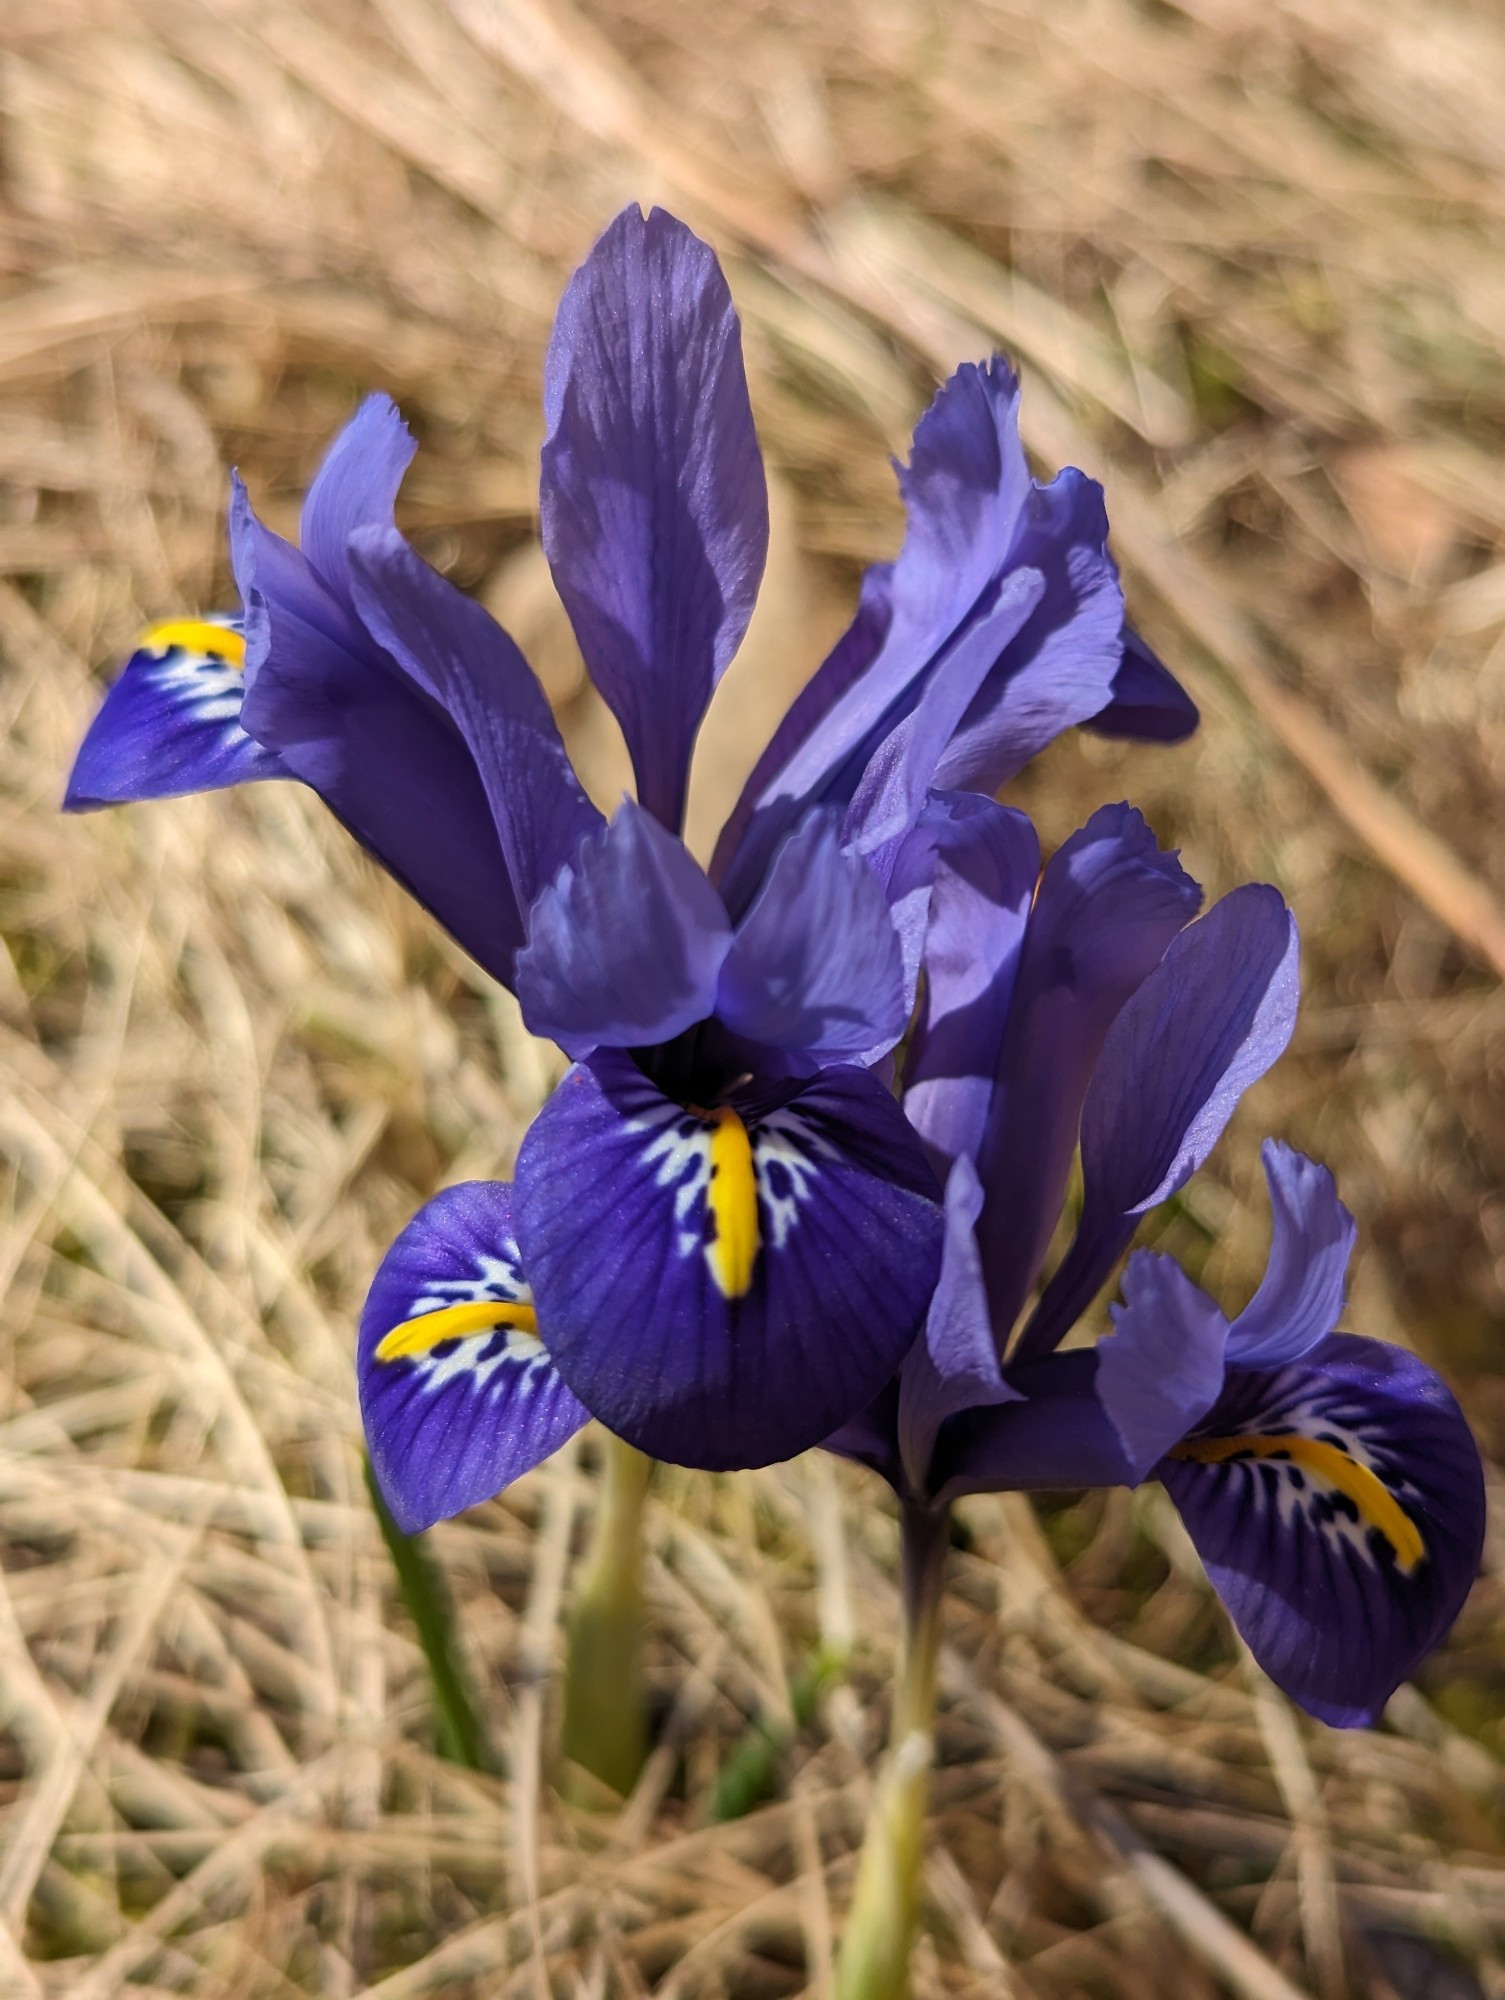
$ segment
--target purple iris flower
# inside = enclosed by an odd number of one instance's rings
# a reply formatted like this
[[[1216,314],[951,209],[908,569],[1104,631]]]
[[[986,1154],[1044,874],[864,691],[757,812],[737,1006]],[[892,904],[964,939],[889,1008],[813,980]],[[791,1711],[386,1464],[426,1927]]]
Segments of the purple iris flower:
[[[1456,1403],[1439,1378],[1407,1352],[1337,1331],[1355,1228],[1326,1170],[1276,1141],[1263,1154],[1274,1220],[1268,1270],[1253,1299],[1233,1321],[1166,1256],[1137,1251],[1128,1264],[1111,1336],[1064,1352],[1060,1343],[1110,1275],[1142,1216],[1177,1192],[1211,1152],[1241,1094],[1287,1045],[1298,1002],[1295,923],[1272,887],[1239,888],[1192,923],[1201,892],[1127,806],[1103,809],[1040,870],[1036,836],[1023,816],[981,798],[952,797],[931,805],[936,857],[922,1011],[906,1065],[906,1107],[947,1187],[944,1263],[922,1336],[885,1392],[827,1445],[878,1470],[908,1502],[943,1510],[966,1492],[1164,1483],[1242,1635],[1271,1677],[1307,1710],[1335,1725],[1366,1724],[1455,1618],[1477,1569],[1485,1520],[1480,1457]],[[1074,1235],[1042,1290],[1040,1280],[1078,1148],[1083,1202]]]
[[[125,667],[82,746],[67,795],[73,809],[277,776],[300,779],[520,1002],[530,1028],[559,1042],[576,1064],[526,1137],[514,1183],[451,1188],[420,1213],[381,1266],[362,1323],[358,1366],[373,1458],[399,1521],[414,1528],[498,1490],[592,1415],[650,1454],[710,1468],[768,1462],[813,1444],[868,1403],[897,1367],[924,1314],[941,1258],[939,1187],[877,1065],[901,1038],[913,1004],[934,840],[924,817],[932,781],[993,788],[1066,726],[1172,741],[1195,725],[1196,710],[1126,626],[1098,488],[1073,471],[1044,486],[1031,477],[1017,437],[1017,384],[1003,363],[960,369],[919,424],[903,482],[910,524],[899,558],[868,573],[855,621],[778,729],[705,872],[680,841],[690,756],[704,709],[746,630],[767,550],[767,500],[732,301],[711,251],[668,215],[631,208],[610,227],[565,292],[547,360],[541,506],[543,544],[593,679],[623,728],[638,790],[608,824],[583,794],[533,673],[505,631],[418,558],[394,527],[393,506],[414,445],[390,401],[371,397],[336,442],[306,497],[298,548],[263,527],[237,481],[229,531],[243,618],[159,626]]]

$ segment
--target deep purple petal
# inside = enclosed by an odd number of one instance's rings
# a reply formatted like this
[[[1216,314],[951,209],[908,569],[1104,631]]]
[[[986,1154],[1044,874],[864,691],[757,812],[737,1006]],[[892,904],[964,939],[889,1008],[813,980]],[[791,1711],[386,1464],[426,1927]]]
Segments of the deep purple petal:
[[[246,729],[296,776],[312,787],[359,842],[440,921],[483,967],[510,985],[513,956],[523,940],[523,918],[475,759],[443,706],[382,649],[345,603],[321,582],[304,556],[257,521],[237,480],[231,509],[231,544],[237,580],[247,607],[247,690],[241,718]]]
[[[931,1485],[937,1501],[948,1501],[970,1492],[1065,1489],[1131,1484],[1134,1476],[1121,1439],[1096,1393],[1097,1350],[1074,1350],[1006,1370],[1006,1381],[1019,1399],[962,1413],[942,1426],[931,1468]]]
[[[974,619],[988,614],[1007,569],[1034,485],[1018,435],[1018,382],[1006,364],[999,359],[983,367],[964,363],[939,391],[915,428],[909,463],[898,472],[907,521],[904,543],[888,580],[889,614],[883,641],[865,668],[821,716],[777,778],[777,791],[801,798],[855,757],[852,785],[843,790],[843,804],[877,742],[898,718],[892,709]]]
[[[770,1463],[818,1443],[874,1400],[896,1370],[923,1317],[938,1272],[942,1218],[932,1178],[897,1104],[872,1076],[849,1067],[832,1068],[773,1110],[693,1110],[663,1097],[626,1056],[604,1052],[568,1075],[524,1138],[517,1169],[517,1229],[553,1359],[580,1399],[612,1430],[655,1457],[712,1470]]]
[[[738,910],[760,880],[770,854],[792,820],[817,801],[847,806],[875,750],[912,705],[927,674],[974,621],[991,611],[1000,583],[1011,569],[1014,544],[1033,483],[1017,432],[1018,381],[1004,362],[997,360],[985,367],[965,364],[943,385],[915,429],[909,465],[898,473],[908,521],[901,554],[854,625],[841,665],[823,669],[809,700],[792,713],[776,738],[788,751],[776,766],[771,748],[759,766],[764,778],[751,812],[742,800],[736,811],[746,822],[734,854],[717,858],[729,907]]]
[[[292,776],[277,757],[246,734],[239,721],[244,695],[244,642],[240,618],[172,620],[149,629],[110,689],[78,751],[63,802],[65,811],[83,811],[131,800],[176,796],[256,780]]]
[[[1221,1309],[1167,1256],[1140,1251],[1130,1258],[1123,1281],[1123,1302],[1110,1308],[1115,1331],[1098,1343],[1097,1395],[1123,1444],[1133,1481],[1145,1478],[1158,1460],[1188,1433],[1216,1401],[1223,1383],[1229,1324]]]
[[[898,1413],[899,1383],[895,1378],[868,1407],[821,1441],[821,1449],[863,1465],[883,1478],[902,1496],[907,1489],[898,1446]]]
[[[746,630],[766,556],[768,529],[766,486],[749,403],[737,317],[714,253],[680,223],[657,208],[646,219],[634,205],[618,216],[577,271],[561,303],[547,359],[541,505],[543,543],[591,675],[620,722],[633,760],[641,804],[674,831],[680,827],[691,746],[710,694]]]
[[[979,1163],[988,1201],[978,1230],[994,1323],[1005,1339],[1040,1269],[1064,1200],[1089,1080],[1115,1018],[1158,963],[1200,902],[1200,890],[1170,853],[1162,853],[1141,816],[1126,804],[1101,808],[1048,862],[1030,913]]]
[[[421,1210],[397,1238],[378,1269],[360,1321],[357,1362],[362,1414],[375,1475],[395,1520],[405,1533],[414,1533],[492,1495],[550,1455],[588,1420],[588,1413],[563,1384],[537,1336],[535,1317],[512,1227],[510,1188],[504,1183],[472,1182],[447,1189]]]
[[[972,624],[930,674],[911,705],[875,747],[856,786],[843,821],[843,840],[871,857],[903,840],[915,825],[933,788],[950,782],[941,775],[952,763],[948,749],[978,690],[1040,600],[1045,584],[1039,570],[1019,567],[1000,583],[992,606]]]
[[[911,672],[959,627],[997,577],[1000,562],[1011,550],[1036,488],[1018,435],[1019,382],[1007,362],[997,357],[985,364],[962,364],[939,390],[916,426],[908,465],[898,472],[908,526],[893,576],[894,632],[911,656]]]
[[[1205,919],[1184,933],[1114,1024],[1083,1112],[1084,1167],[1119,1206],[1128,1196],[1143,1211],[1177,1190],[1208,1155],[1244,1090],[1274,1062],[1290,1039],[1299,995],[1298,942],[1294,919],[1273,887],[1249,884],[1224,897]]]
[[[1045,586],[1028,622],[1009,642],[970,705],[934,775],[937,786],[993,792],[1065,729],[1096,716],[1110,695],[1122,658],[1123,600],[1117,569],[1106,548],[1108,525],[1100,486],[1073,468],[1066,468],[1053,482],[1032,492],[1013,554],[1013,562],[1037,569]]]
[[[1085,724],[1094,734],[1165,744],[1177,744],[1193,734],[1201,718],[1194,702],[1138,634],[1125,624],[1122,633],[1122,659],[1112,685],[1112,701]]]
[[[1251,884],[1234,891],[1180,935],[1112,1024],[1087,1093],[1081,1127],[1084,1203],[1076,1237],[1018,1345],[1020,1359],[1047,1352],[1062,1339],[1098,1291],[1132,1236],[1139,1215],[1180,1188],[1211,1151],[1243,1091],[1270,1067],[1290,1039],[1299,995],[1295,922],[1275,889]]]
[[[1168,1257],[1141,1251],[1130,1258],[1123,1282],[1123,1302],[1110,1308],[1115,1331],[1096,1345],[1095,1395],[1121,1441],[1128,1477],[1137,1482],[1198,1425],[1219,1397],[1228,1366],[1253,1353],[1262,1367],[1296,1358],[1328,1333],[1342,1305],[1344,1273],[1354,1230],[1337,1196],[1329,1173],[1273,1141],[1264,1150],[1275,1218],[1269,1267],[1252,1303],[1231,1329],[1223,1310]],[[1247,1328],[1253,1337],[1240,1353],[1239,1330]]]
[[[952,745],[925,775],[926,784],[992,791],[1058,731],[1107,707],[1122,663],[1122,599],[1098,489],[1074,470],[1043,487],[1031,478],[1017,434],[1018,385],[1007,365],[997,359],[986,367],[963,366],[941,390],[916,429],[910,465],[900,475],[909,524],[899,559],[874,595],[873,616],[859,619],[839,668],[828,662],[759,763],[717,856],[716,875],[734,912],[751,889],[790,819],[817,801],[848,806],[873,759],[959,644],[993,612],[1009,578],[1029,569],[1037,574],[1039,595],[1028,619],[995,631],[997,643],[952,731]]]
[[[356,531],[348,547],[354,597],[360,619],[376,641],[420,683],[432,689],[463,735],[482,778],[520,907],[526,910],[561,867],[573,859],[585,837],[603,827],[602,816],[586,797],[571,765],[542,688],[516,645],[487,612],[422,561],[395,529],[367,528]]]
[[[390,529],[399,488],[417,447],[393,401],[383,393],[367,396],[330,447],[308,491],[301,514],[299,544],[316,576],[349,612],[354,610],[347,554],[350,539],[359,529]]]
[[[842,843],[861,855],[882,887],[900,945],[906,1020],[914,1013],[929,928],[936,868],[943,865],[947,842],[962,837],[985,838],[974,830],[964,837],[959,830],[969,793],[939,794],[928,786],[938,749],[948,739],[969,687],[975,686],[978,664],[993,650],[988,638],[992,621],[983,620],[934,674],[918,701],[877,749],[843,821]],[[1010,618],[1038,580],[1032,571],[1011,578],[1001,591],[997,617]],[[880,1045],[863,1052],[861,1060],[868,1064],[887,1051]]]
[[[1331,1172],[1282,1143],[1267,1140],[1262,1153],[1272,1209],[1272,1239],[1267,1271],[1249,1306],[1234,1321],[1228,1347],[1229,1364],[1245,1368],[1275,1368],[1293,1362],[1334,1329],[1344,1309],[1347,1269],[1356,1233],[1354,1219],[1338,1197]]]
[[[857,608],[850,625],[792,703],[751,772],[733,810],[721,830],[709,872],[711,880],[728,895],[729,907],[738,907],[730,875],[742,841],[764,791],[830,708],[871,664],[887,632],[892,612],[891,585],[893,564],[885,563],[870,565],[861,581]],[[756,876],[748,880],[747,896],[756,888]],[[763,842],[758,841],[759,852],[768,851]]]
[[[256,515],[238,472],[232,472],[228,527],[229,552],[235,581],[244,605],[243,620],[246,643],[245,671],[247,710],[242,719],[249,730],[256,721],[258,680],[271,651],[272,605],[280,623],[292,619],[341,651],[360,653],[369,640],[347,606],[322,583],[299,548],[265,527]],[[269,721],[275,734],[278,675],[275,666],[268,677]]]
[[[906,1018],[913,1018],[919,994],[919,983],[929,922],[937,850],[936,829],[930,824],[928,807],[911,833],[881,857],[882,883],[892,925],[899,940]],[[865,1066],[876,1058],[871,1053],[861,1058]],[[869,866],[873,866],[875,857],[867,857]]]
[[[664,1042],[713,1013],[720,970],[730,947],[731,931],[720,899],[682,843],[630,799],[541,894],[530,914],[528,943],[516,961],[516,989],[526,1022],[533,1033],[553,1039],[576,1057],[596,1047],[636,1047]]]
[[[809,1069],[859,1057],[879,1045],[891,1046],[902,1034],[907,1018],[899,943],[881,886],[860,856],[843,852],[833,814],[817,811],[783,845],[759,894],[741,924],[721,970],[715,1012],[727,1026],[750,1040],[808,1056]]]
[[[926,816],[934,836],[933,876],[923,954],[924,1000],[905,1061],[905,1109],[942,1173],[960,1155],[975,1159],[981,1147],[1031,903],[1039,876],[1039,844],[1027,817],[974,793],[937,798]]]
[[[1230,1371],[1222,1396],[1193,1436],[1157,1469],[1242,1636],[1265,1671],[1301,1706],[1334,1726],[1360,1726],[1377,1720],[1388,1698],[1453,1624],[1476,1574],[1483,1541],[1486,1496],[1477,1448],[1456,1402],[1438,1377],[1413,1356],[1377,1341],[1333,1334],[1296,1364],[1276,1371]]]
[[[953,1163],[945,1188],[946,1228],[940,1274],[921,1337],[913,1344],[900,1370],[898,1441],[909,1488],[917,1497],[926,1494],[934,1444],[942,1423],[959,1412],[1013,1400],[1020,1394],[1004,1380],[990,1317],[974,1229],[983,1206],[983,1190],[970,1160],[964,1154]]]

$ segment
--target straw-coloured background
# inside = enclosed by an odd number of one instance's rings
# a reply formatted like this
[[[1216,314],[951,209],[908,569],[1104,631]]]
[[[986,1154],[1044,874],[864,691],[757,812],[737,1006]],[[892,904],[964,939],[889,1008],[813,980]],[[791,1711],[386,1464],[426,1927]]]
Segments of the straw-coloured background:
[[[554,608],[532,534],[541,352],[563,275],[625,200],[665,201],[715,242],[742,308],[776,519],[766,602],[708,728],[694,823],[703,842],[771,719],[843,620],[861,562],[893,551],[900,523],[889,465],[940,372],[1001,345],[1023,364],[1031,448],[1104,478],[1134,611],[1204,705],[1204,731],[1179,751],[1064,742],[1017,789],[1054,842],[1101,800],[1132,795],[1214,893],[1252,875],[1277,881],[1303,924],[1306,1003],[1296,1043],[1179,1204],[1164,1240],[1235,1303],[1264,1254],[1256,1142],[1272,1128],[1331,1161],[1363,1231],[1349,1323],[1415,1345],[1461,1384],[1488,1446],[1505,1448],[1501,777],[1505,775],[1505,126],[1505,29],[1487,5],[1360,0],[780,0],[712,11],[684,0],[254,0],[6,0],[0,172],[0,1042],[0,1326],[8,1377],[0,1431],[0,1993],[79,1996],[819,1996],[883,1723],[894,1533],[873,1485],[817,1459],[734,1480],[664,1477],[652,1510],[653,1671],[662,1743],[625,1812],[558,1804],[545,1766],[558,1614],[589,1496],[590,1444],[433,1537],[487,1701],[495,1778],[438,1760],[426,1678],[362,1489],[350,1354],[362,1289],[389,1235],[442,1180],[504,1171],[556,1068],[489,984],[290,787],[63,822],[54,808],[105,670],[147,618],[228,602],[221,522],[230,463],[283,528],[325,442],[367,387],[391,389],[422,440],[401,516],[426,553],[489,602],[536,658],[598,796],[615,798],[624,761]],[[1300,1726],[1242,1663],[1166,1508],[1145,1495],[969,1504],[954,1577],[921,1995],[1505,1995],[1505,1796],[1499,1548],[1452,1643],[1370,1737]],[[708,1819],[718,1773],[753,1720],[781,1739],[772,1798],[729,1825]],[[822,1644],[850,1664],[798,1730],[791,1696]]]

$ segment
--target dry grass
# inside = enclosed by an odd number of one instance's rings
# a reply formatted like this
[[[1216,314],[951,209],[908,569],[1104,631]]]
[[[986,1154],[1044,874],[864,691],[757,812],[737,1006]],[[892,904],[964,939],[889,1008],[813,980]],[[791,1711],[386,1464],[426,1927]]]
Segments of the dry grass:
[[[666,1477],[653,1510],[654,1678],[665,1705],[661,1751],[619,1816],[562,1807],[540,1769],[559,1604],[587,1490],[589,1446],[432,1537],[458,1598],[504,1782],[437,1761],[423,1669],[362,1493],[350,1369],[351,1321],[381,1246],[441,1179],[502,1171],[554,1068],[515,1015],[301,796],[277,788],[63,823],[54,802],[105,668],[146,617],[226,599],[220,518],[230,461],[281,521],[361,388],[392,388],[423,439],[404,514],[420,544],[530,642],[596,788],[613,793],[622,760],[550,605],[531,538],[540,353],[564,271],[627,198],[665,199],[718,242],[743,306],[778,526],[767,604],[708,735],[699,829],[899,523],[887,465],[939,370],[1001,342],[1024,362],[1033,446],[1105,477],[1135,609],[1205,704],[1203,735],[1180,752],[1063,743],[1020,788],[1053,837],[1127,789],[1212,887],[1274,878],[1303,921],[1308,999],[1298,1040],[1169,1224],[1166,1240],[1235,1297],[1263,1246],[1254,1141],[1272,1127],[1330,1159],[1364,1227],[1353,1323],[1418,1345],[1462,1383],[1493,1450],[1505,1448],[1499,1331],[1505,1263],[1500,806],[1505,760],[1505,146],[1498,112],[1505,29],[1483,0],[974,0],[778,0],[711,13],[684,0],[625,0],[587,16],[544,0],[7,0],[0,224],[0,1040],[0,1269],[8,1392],[0,1419],[0,1991],[25,1996],[820,1995],[882,1723],[894,1532],[870,1485],[816,1460],[729,1482]],[[1242,1665],[1154,1493],[1029,1508],[978,1501],[956,1569],[920,1995],[1505,1994],[1505,1666],[1498,1550],[1453,1643],[1372,1737],[1301,1728]],[[751,1715],[779,1721],[810,1649],[853,1639],[852,1671],[782,1763],[780,1797],[730,1827],[705,1820],[717,1767]]]

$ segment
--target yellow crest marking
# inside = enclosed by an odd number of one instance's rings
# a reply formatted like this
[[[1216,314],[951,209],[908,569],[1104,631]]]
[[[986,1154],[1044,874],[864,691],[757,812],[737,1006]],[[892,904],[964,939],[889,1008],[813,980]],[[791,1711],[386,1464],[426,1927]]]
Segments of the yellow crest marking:
[[[716,1238],[707,1248],[712,1275],[723,1296],[735,1300],[749,1291],[760,1242],[756,1178],[751,1141],[739,1114],[728,1106],[707,1114],[713,1125],[710,1142],[710,1175],[707,1197],[716,1225]]]
[[[537,1337],[537,1313],[531,1304],[492,1300],[457,1303],[424,1313],[394,1326],[380,1341],[375,1350],[375,1359],[385,1362],[426,1353],[443,1342],[509,1327]]]
[[[1377,1475],[1337,1446],[1298,1435],[1279,1436],[1249,1435],[1186,1442],[1172,1450],[1171,1457],[1216,1465],[1241,1458],[1286,1460],[1320,1477],[1355,1504],[1364,1522],[1378,1530],[1392,1547],[1400,1573],[1409,1574],[1426,1553],[1424,1540],[1417,1527]]]
[[[245,667],[246,643],[244,636],[230,628],[210,621],[191,618],[167,621],[150,627],[141,637],[137,650],[163,654],[176,647],[191,653],[206,654],[236,668]]]

